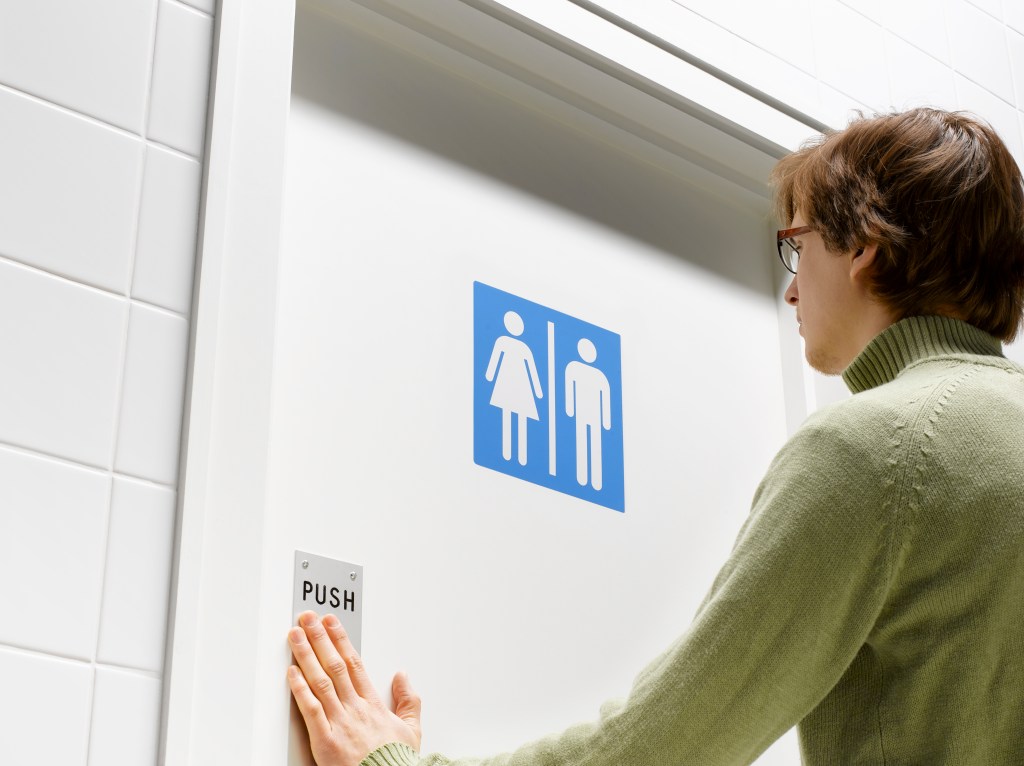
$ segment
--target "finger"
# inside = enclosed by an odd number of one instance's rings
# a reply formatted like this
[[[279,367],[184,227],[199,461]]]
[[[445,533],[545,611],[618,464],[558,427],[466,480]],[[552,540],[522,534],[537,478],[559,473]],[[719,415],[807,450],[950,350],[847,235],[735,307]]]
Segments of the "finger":
[[[302,628],[292,628],[288,635],[289,641],[293,655],[309,688],[321,705],[326,716],[333,719],[341,710],[341,705],[333,680],[325,671],[308,640]]]
[[[347,665],[335,647],[316,613],[310,611],[302,613],[299,618],[299,622],[322,668],[332,680],[337,697],[342,704],[348,704],[357,700],[358,696],[352,684]]]
[[[392,690],[392,696],[395,703],[395,714],[414,730],[417,736],[421,736],[421,718],[422,700],[414,691],[405,672],[397,674],[393,679]]]
[[[311,690],[301,670],[294,665],[288,667],[288,681],[290,689],[311,738],[323,737],[331,733],[331,727],[322,705]]]
[[[336,616],[331,614],[324,617],[323,624],[336,650],[346,663],[351,681],[356,692],[365,699],[374,703],[380,703],[380,698],[367,673],[362,659],[352,644],[347,633]]]

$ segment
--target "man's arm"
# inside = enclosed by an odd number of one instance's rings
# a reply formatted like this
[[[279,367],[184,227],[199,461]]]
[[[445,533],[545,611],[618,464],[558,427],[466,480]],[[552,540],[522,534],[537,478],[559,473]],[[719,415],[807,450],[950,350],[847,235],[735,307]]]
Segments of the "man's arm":
[[[689,630],[639,675],[627,700],[605,706],[599,719],[489,759],[452,760],[440,755],[416,756],[415,747],[395,745],[371,754],[364,762],[376,766],[471,766],[622,766],[626,764],[742,764],[751,762],[778,737],[809,713],[838,681],[866,639],[885,601],[895,549],[892,494],[898,483],[885,480],[891,467],[882,440],[852,438],[845,425],[820,418],[804,428],[783,448],[755,496],[754,507],[732,553]]]

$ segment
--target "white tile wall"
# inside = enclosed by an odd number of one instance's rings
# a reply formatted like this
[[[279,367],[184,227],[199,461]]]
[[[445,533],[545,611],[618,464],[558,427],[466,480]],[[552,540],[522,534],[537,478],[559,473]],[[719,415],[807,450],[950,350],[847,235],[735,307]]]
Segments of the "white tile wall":
[[[28,2],[7,2],[0,4],[0,82],[132,131],[140,133],[143,123],[145,87],[148,80],[156,0],[104,0],[100,2],[84,2],[80,0],[32,0]]]
[[[950,67],[891,33],[886,32],[885,37],[889,79],[891,91],[891,107],[901,109],[917,106],[932,106],[945,109],[956,109],[958,105],[953,73]]]
[[[90,470],[0,447],[0,570],[0,643],[89,660],[93,657],[97,635],[110,486],[109,476],[104,472]]]
[[[158,678],[133,672],[101,667],[96,672],[91,732],[89,747],[89,765],[94,766],[157,766],[161,684]]]
[[[102,614],[97,659],[103,663],[160,672],[163,668],[175,513],[175,493],[172,489],[123,478],[115,478],[113,488],[108,539]]]
[[[33,0],[0,4],[0,564],[0,763],[53,763],[104,766],[155,763],[175,510],[177,457],[196,234],[213,25],[214,0]],[[160,67],[155,66],[157,36],[163,41]]]
[[[1015,89],[1015,102],[1018,110],[1024,110],[1024,35],[1007,27],[1006,34]]]
[[[950,7],[949,28],[956,31],[950,35],[951,56],[953,67],[964,76],[1010,103],[1014,102],[1013,86],[1003,24],[977,7],[967,2],[955,2]]]
[[[1024,34],[1024,3],[1019,2],[1019,0],[1007,0],[1004,4],[1004,15],[1005,21],[1010,27],[1023,34]]]
[[[127,313],[126,302],[110,294],[82,286],[11,262],[0,260],[0,358],[4,365],[4,374],[0,375],[0,402],[18,404],[0,407],[0,440],[92,465],[109,467],[112,458],[120,363]]]
[[[0,89],[0,238],[0,254],[90,284],[120,292],[127,289],[134,237],[137,199],[142,170],[142,142],[137,138],[112,130],[9,90]]]
[[[188,324],[185,318],[157,309],[136,304],[132,306],[125,365],[122,403],[115,469],[119,472],[173,485],[177,477],[179,444],[183,406],[188,332]]]
[[[147,151],[145,174],[139,218],[139,229],[131,296],[183,314],[190,311],[199,211],[201,168],[197,160],[151,145]]]
[[[988,121],[995,129],[1013,153],[1019,164],[1024,165],[1024,141],[1021,136],[1018,110],[991,92],[959,74],[955,74],[955,80],[960,108],[974,112]]]
[[[814,3],[812,16],[814,25],[813,43],[816,56],[818,77],[840,92],[877,110],[886,110],[890,102],[883,32],[879,25],[835,0],[819,0]],[[837,41],[837,35],[841,35],[842,42]]]
[[[7,650],[0,646],[0,717],[3,735],[0,739],[0,755],[4,764],[59,764],[63,766],[85,766],[90,716],[93,669],[85,664]]]
[[[201,156],[205,129],[206,108],[213,40],[213,18],[191,8],[166,0],[160,2],[152,91],[148,137],[196,157]]]

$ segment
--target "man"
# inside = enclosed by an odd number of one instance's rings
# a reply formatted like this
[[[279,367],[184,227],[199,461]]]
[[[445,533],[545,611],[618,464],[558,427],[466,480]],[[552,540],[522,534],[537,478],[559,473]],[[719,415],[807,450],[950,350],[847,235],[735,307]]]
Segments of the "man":
[[[797,722],[805,764],[908,764],[986,766],[1024,763],[1024,369],[1002,357],[1000,342],[1017,334],[1024,305],[1024,188],[1019,168],[990,127],[965,115],[921,109],[856,121],[783,159],[773,173],[778,218],[789,226],[778,234],[780,256],[795,276],[785,298],[796,310],[809,363],[826,374],[842,373],[854,396],[812,415],[780,452],[755,495],[751,515],[689,631],[640,674],[627,700],[604,707],[601,719],[496,758],[455,763],[499,765],[747,764]],[[289,668],[289,684],[309,729],[314,755],[323,764],[448,764],[442,755],[419,757],[419,703],[403,675],[394,679],[395,714],[384,709],[336,619],[305,613],[288,637],[299,668]]]

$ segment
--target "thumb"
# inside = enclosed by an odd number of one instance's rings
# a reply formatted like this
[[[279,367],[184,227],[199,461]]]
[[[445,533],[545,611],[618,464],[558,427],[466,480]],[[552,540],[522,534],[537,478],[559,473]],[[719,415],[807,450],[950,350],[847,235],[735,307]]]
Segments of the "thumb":
[[[421,708],[421,699],[413,690],[409,682],[408,677],[403,671],[394,676],[392,687],[392,696],[395,703],[395,714],[412,728],[419,736],[420,730]]]

